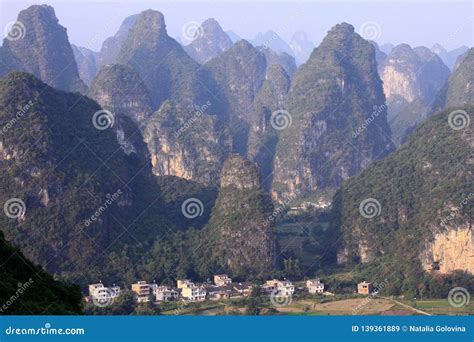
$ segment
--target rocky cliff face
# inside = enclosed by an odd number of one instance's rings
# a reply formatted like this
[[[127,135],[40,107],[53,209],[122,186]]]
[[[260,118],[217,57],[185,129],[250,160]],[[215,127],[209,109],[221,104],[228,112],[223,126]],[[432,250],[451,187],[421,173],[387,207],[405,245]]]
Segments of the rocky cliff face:
[[[253,103],[256,95],[264,80],[267,66],[265,56],[245,40],[241,40],[218,57],[206,63],[205,67],[216,81],[219,89],[219,96],[227,100],[227,117],[229,120],[233,138],[233,150],[245,156],[246,151],[249,127],[253,111]]]
[[[226,125],[216,115],[209,115],[209,111],[212,106],[211,101],[196,107],[193,113],[179,106],[175,106],[171,101],[166,101],[148,120],[144,133],[144,138],[150,152],[153,171],[157,176],[172,175],[187,179],[191,179],[206,185],[217,185],[221,168],[231,149],[232,143],[230,134]]]
[[[451,109],[432,116],[411,134],[406,143],[397,151],[382,161],[369,167],[359,175],[347,181],[335,196],[334,204],[334,229],[339,228],[344,239],[339,255],[340,262],[349,260],[364,262],[374,262],[383,258],[384,266],[389,269],[395,267],[403,272],[418,272],[423,269],[446,273],[456,270],[461,270],[473,273],[473,253],[472,224],[473,208],[472,203],[474,190],[472,182],[474,137],[471,128],[467,125],[460,128],[452,125]],[[462,107],[466,113],[472,113],[473,107]],[[441,175],[451,175],[445,179]]]
[[[439,57],[426,48],[420,47],[412,49],[408,44],[402,44],[394,48],[384,62],[380,67],[380,74],[383,81],[385,94],[387,99],[388,111],[388,119],[392,132],[393,140],[399,145],[410,131],[420,123],[425,120],[429,113],[436,96],[439,91],[444,85],[449,75],[449,70]]]
[[[88,93],[89,97],[96,101],[105,109],[110,111],[115,114],[119,114],[127,116],[134,120],[139,126],[143,127],[153,111],[151,98],[145,85],[137,73],[129,67],[115,64],[117,65],[106,65],[101,68],[98,74],[93,80]]]
[[[86,92],[86,86],[80,79],[74,55],[65,28],[59,24],[53,8],[46,5],[34,5],[19,13],[17,21],[3,43],[0,63],[5,65],[4,73],[12,70],[29,72],[34,75],[52,87],[67,91]]]
[[[91,85],[90,96],[111,112],[131,117],[139,126],[149,150],[153,173],[159,176],[175,176],[194,180],[205,185],[216,185],[222,165],[230,150],[231,142],[226,124],[225,96],[216,96],[218,92],[214,81],[203,68],[188,55],[178,43],[167,35],[164,17],[160,12],[147,10],[133,20],[133,25],[127,30],[130,20],[123,24],[117,38],[124,40],[118,58],[120,64],[103,66]],[[119,134],[117,136],[127,139],[127,135]]]
[[[447,231],[434,234],[434,239],[425,245],[425,252],[421,252],[421,260],[423,267],[426,271],[438,271],[441,273],[449,273],[455,270],[464,270],[474,275],[474,239],[472,227],[468,224],[464,225],[448,227]]]
[[[278,136],[278,126],[275,121],[272,121],[272,114],[274,119],[278,112],[276,111],[285,111],[287,98],[290,85],[290,79],[284,69],[279,65],[272,65],[268,69],[264,82],[255,99],[254,106],[254,114],[250,126],[247,154],[249,159],[257,163],[261,171],[263,185],[266,190],[269,190],[272,182],[273,164]]]
[[[337,187],[345,179],[357,173],[372,161],[382,158],[391,150],[390,131],[386,119],[385,99],[382,88],[382,82],[378,76],[373,46],[355,33],[353,27],[347,23],[334,26],[318,48],[314,50],[308,62],[298,69],[293,78],[288,98],[288,112],[281,117],[282,122],[274,165],[273,195],[276,199],[297,194],[306,195],[318,189],[326,187]]]
[[[98,53],[86,48],[82,47],[78,47],[74,45],[71,45],[73,50],[74,55],[78,69],[80,77],[87,86],[90,86],[90,83],[97,73],[98,69],[97,68],[97,63]]]
[[[198,37],[185,47],[186,52],[199,63],[203,64],[230,48],[233,44],[228,35],[224,32],[219,24],[216,20],[211,18],[203,22],[201,26],[202,31],[198,31]]]
[[[210,222],[203,230],[204,242],[203,249],[218,269],[229,273],[235,276],[251,275],[256,278],[261,278],[270,273],[274,269],[276,257],[276,241],[272,221],[268,219],[272,211],[271,199],[261,191],[257,166],[239,155],[233,155],[225,162],[221,175],[221,185],[219,195],[212,211]]]
[[[29,74],[11,73],[0,81],[0,125],[2,132],[0,139],[0,164],[2,193],[1,204],[13,199],[18,211],[12,210],[10,216],[0,215],[0,226],[9,240],[21,247],[26,256],[49,271],[70,278],[80,275],[80,283],[97,277],[98,272],[116,279],[125,276],[118,264],[111,264],[109,259],[113,254],[117,263],[134,259],[124,248],[145,244],[158,234],[168,230],[162,228],[170,224],[162,214],[161,203],[155,202],[159,190],[151,172],[149,160],[140,156],[144,146],[140,135],[131,149],[131,141],[116,138],[117,132],[123,132],[124,138],[130,131],[131,121],[105,115],[94,101],[76,94],[66,93],[47,86]],[[153,202],[153,210],[144,211]],[[131,235],[119,227],[127,227]]]
[[[180,44],[167,35],[163,13],[151,10],[147,10],[140,14],[123,43],[117,60],[119,64],[127,65],[137,72],[147,87],[153,102],[153,108],[157,110],[163,101],[168,99],[191,111],[197,105],[201,105],[209,100],[215,92],[214,85],[211,79],[206,77],[204,70],[184,51]],[[218,110],[219,107],[214,99],[214,106],[212,110]]]

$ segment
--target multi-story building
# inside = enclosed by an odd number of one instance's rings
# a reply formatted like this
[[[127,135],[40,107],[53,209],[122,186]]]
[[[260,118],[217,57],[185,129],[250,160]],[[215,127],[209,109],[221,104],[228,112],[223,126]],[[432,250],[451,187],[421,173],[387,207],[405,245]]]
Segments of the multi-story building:
[[[114,285],[114,286],[110,287],[106,287],[101,283],[97,283],[95,284],[91,284],[88,286],[89,292],[89,296],[99,301],[100,302],[105,302],[113,299],[117,297],[120,293],[120,287]]]
[[[168,286],[152,286],[152,290],[154,295],[156,299],[156,301],[168,301],[177,300],[179,297],[179,292],[176,290]]]
[[[357,290],[359,294],[368,295],[372,292],[373,288],[373,284],[370,282],[364,281],[360,283],[359,283],[357,287]]]
[[[152,288],[150,284],[149,284],[145,281],[138,281],[137,283],[133,284],[132,285],[132,291],[136,293],[137,297],[137,302],[141,303],[149,301],[152,294]]]
[[[179,289],[183,289],[181,288],[187,287],[191,284],[193,283],[188,279],[178,279],[177,282],[177,288]]]
[[[308,289],[308,292],[312,294],[322,294],[324,291],[324,285],[319,279],[315,279],[313,280],[308,280],[306,281],[306,285]]]
[[[186,279],[184,280],[179,280],[177,281],[177,285],[178,289],[181,289],[181,295],[182,297],[191,301],[204,301],[206,298],[206,290],[204,286],[194,284],[194,283]]]
[[[267,281],[266,281],[264,285],[262,285],[262,291],[268,294],[274,293],[278,293],[281,296],[291,296],[293,295],[295,291],[295,287],[294,286],[290,281],[286,280],[280,280],[275,279]]]
[[[214,284],[217,286],[224,286],[228,285],[232,283],[232,279],[225,274],[220,274],[222,275],[214,275]]]

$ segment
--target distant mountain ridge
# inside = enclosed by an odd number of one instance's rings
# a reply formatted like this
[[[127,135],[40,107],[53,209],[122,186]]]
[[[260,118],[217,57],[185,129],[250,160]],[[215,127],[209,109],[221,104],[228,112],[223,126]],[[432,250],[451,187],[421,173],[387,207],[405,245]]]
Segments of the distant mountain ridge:
[[[438,56],[425,47],[417,47],[412,49],[408,44],[402,44],[393,48],[390,53],[379,66],[379,73],[384,85],[384,91],[387,99],[388,111],[388,119],[392,132],[394,142],[399,145],[416,126],[425,120],[430,113],[434,101],[439,91],[445,84],[450,74],[449,70]]]
[[[188,45],[184,47],[188,54],[201,64],[203,64],[230,48],[233,44],[228,35],[224,32],[219,24],[214,18],[205,20],[201,25],[202,32],[200,32],[199,36]]]
[[[14,70],[28,72],[39,78],[52,87],[67,91],[86,92],[86,86],[80,78],[72,47],[69,42],[66,29],[58,23],[53,7],[46,5],[33,5],[19,13],[17,21],[12,30],[17,30],[18,37],[11,39],[7,36],[4,40],[0,52],[0,62],[3,66],[3,76],[8,72]]]
[[[450,69],[451,70],[453,70],[458,57],[466,52],[469,48],[466,46],[462,46],[458,48],[448,51],[442,46],[439,44],[435,44],[431,49],[433,52],[437,54]]]

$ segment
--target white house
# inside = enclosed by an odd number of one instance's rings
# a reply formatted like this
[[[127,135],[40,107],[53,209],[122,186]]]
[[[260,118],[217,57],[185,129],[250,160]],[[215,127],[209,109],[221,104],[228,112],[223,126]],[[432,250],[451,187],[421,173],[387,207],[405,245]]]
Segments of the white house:
[[[324,283],[320,282],[320,280],[318,279],[314,279],[312,280],[308,280],[306,281],[306,285],[308,289],[309,293],[314,294],[322,294],[324,291]]]
[[[168,286],[152,286],[152,290],[154,295],[156,299],[156,301],[166,301],[177,300],[179,297],[179,292],[176,290]]]
[[[221,274],[219,275],[214,275],[214,284],[217,286],[224,286],[228,285],[232,283],[232,279],[225,274]]]
[[[182,297],[191,301],[204,301],[206,298],[206,290],[204,286],[194,284],[194,283],[186,279],[187,280],[178,280],[177,283],[178,289],[181,289],[181,295]]]
[[[89,296],[93,298],[94,298],[100,302],[105,302],[115,298],[120,294],[120,287],[116,286],[109,287],[105,287],[102,283],[97,283],[95,284],[91,284],[88,286],[89,290]]]
[[[270,294],[273,293],[277,293],[281,296],[291,296],[293,295],[295,291],[295,287],[294,286],[290,281],[286,280],[280,280],[275,279],[267,281],[266,281],[264,285],[262,285],[262,290],[266,293]]]

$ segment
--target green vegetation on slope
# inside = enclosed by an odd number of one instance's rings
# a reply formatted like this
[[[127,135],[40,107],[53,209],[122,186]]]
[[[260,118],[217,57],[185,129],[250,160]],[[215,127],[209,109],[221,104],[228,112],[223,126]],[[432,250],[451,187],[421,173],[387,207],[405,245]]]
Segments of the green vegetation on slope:
[[[72,315],[81,313],[81,302],[82,298],[80,290],[78,286],[70,285],[54,280],[51,276],[25,258],[24,255],[5,240],[2,232],[0,232],[0,314],[15,315],[30,314],[53,315]]]

